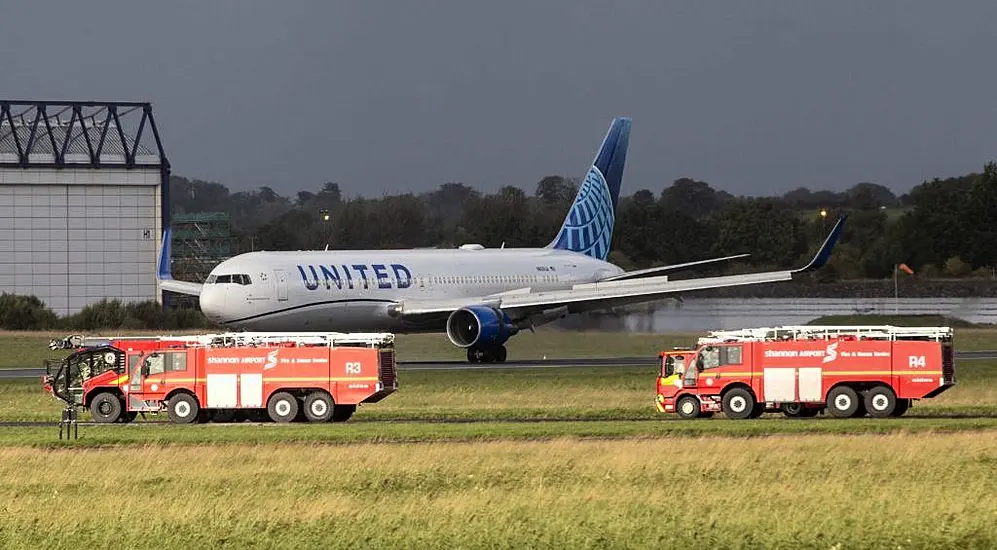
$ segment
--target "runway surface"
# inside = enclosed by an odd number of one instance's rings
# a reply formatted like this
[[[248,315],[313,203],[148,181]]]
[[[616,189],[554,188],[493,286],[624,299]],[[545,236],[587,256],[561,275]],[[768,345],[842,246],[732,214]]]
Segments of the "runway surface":
[[[658,363],[657,357],[602,358],[558,359],[515,361],[508,361],[504,363],[480,364],[472,364],[462,361],[399,361],[398,369],[404,371],[469,370],[492,370],[543,369],[593,367],[644,367],[655,368]],[[43,368],[12,368],[10,369],[0,369],[0,379],[39,378],[45,373]],[[962,360],[997,359],[997,350],[981,350],[977,351],[955,351],[955,359]]]

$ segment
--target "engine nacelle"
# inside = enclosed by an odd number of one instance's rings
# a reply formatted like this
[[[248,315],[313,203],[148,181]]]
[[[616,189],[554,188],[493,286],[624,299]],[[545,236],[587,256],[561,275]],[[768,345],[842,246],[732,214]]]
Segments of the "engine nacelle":
[[[469,306],[457,310],[450,314],[446,324],[448,337],[454,345],[465,348],[474,346],[481,348],[500,345],[504,343],[519,330],[502,310],[486,306]]]

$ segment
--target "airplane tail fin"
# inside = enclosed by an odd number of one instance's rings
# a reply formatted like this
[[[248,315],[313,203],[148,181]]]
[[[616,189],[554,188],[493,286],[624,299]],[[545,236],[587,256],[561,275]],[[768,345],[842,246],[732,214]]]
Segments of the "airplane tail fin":
[[[628,146],[631,124],[631,118],[615,118],[612,123],[556,238],[549,244],[547,248],[564,249],[582,253],[606,261],[610,249],[615,219],[615,210],[618,203]]]
[[[163,239],[161,249],[161,253],[157,268],[157,278],[161,281],[172,280],[171,269],[171,238],[172,228],[168,226],[163,233]]]

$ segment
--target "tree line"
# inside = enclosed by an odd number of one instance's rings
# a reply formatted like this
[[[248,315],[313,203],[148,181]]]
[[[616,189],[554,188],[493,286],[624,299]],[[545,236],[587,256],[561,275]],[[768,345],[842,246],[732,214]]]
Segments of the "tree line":
[[[721,271],[797,266],[808,260],[841,214],[850,215],[830,265],[817,276],[824,280],[892,277],[896,265],[904,263],[922,277],[992,276],[997,259],[997,164],[990,162],[981,172],[923,182],[899,197],[883,185],[865,182],[839,192],[799,187],[780,196],[760,197],[736,196],[693,178],[680,178],[658,191],[644,188],[620,198],[610,260],[626,270],[750,252],[745,262],[724,266]],[[256,250],[339,249],[453,247],[470,242],[490,247],[546,246],[555,235],[574,198],[580,181],[560,176],[543,177],[530,193],[511,185],[485,194],[464,183],[445,183],[430,192],[387,195],[378,198],[344,197],[337,182],[327,182],[317,191],[300,191],[293,197],[283,196],[268,187],[234,193],[220,183],[172,176],[170,199],[172,213],[223,211],[230,214],[236,253]]]

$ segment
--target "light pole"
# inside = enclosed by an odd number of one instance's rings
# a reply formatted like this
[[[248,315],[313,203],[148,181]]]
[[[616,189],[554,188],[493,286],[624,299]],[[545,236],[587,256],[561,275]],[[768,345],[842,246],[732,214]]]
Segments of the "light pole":
[[[322,218],[323,222],[323,232],[322,230],[324,245],[327,250],[328,246],[328,224],[330,217],[330,213],[328,209],[323,209],[319,212]]]

